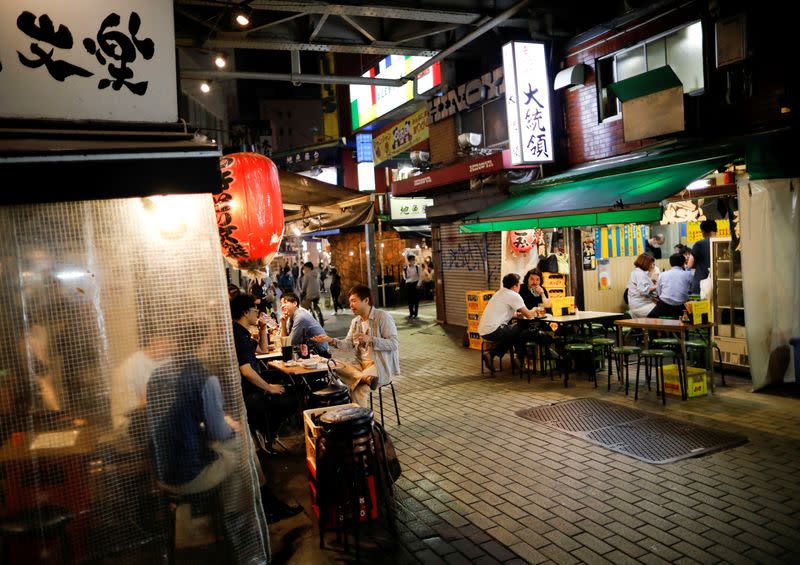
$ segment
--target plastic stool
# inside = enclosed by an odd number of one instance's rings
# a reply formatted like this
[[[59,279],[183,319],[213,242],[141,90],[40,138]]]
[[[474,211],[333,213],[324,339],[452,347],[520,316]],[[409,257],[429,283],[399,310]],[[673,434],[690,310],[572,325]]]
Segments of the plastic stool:
[[[623,373],[623,365],[624,367],[624,371],[625,393],[627,396],[629,387],[629,369],[628,364],[630,355],[637,353],[641,350],[638,346],[614,346],[611,350],[615,357],[617,366],[618,377],[622,377]],[[610,377],[609,379],[609,391],[610,389]]]
[[[658,396],[659,390],[659,378],[660,380],[660,391],[662,398],[662,404],[665,405],[666,401],[666,395],[664,383],[663,361],[668,356],[675,353],[664,349],[649,349],[640,351],[637,363],[635,400],[638,400],[638,386],[641,361],[644,360],[645,364],[645,376],[647,381],[648,389],[650,389],[651,368],[656,372],[656,391]],[[679,376],[679,387],[683,396],[683,384],[682,377]]]
[[[564,386],[567,387],[569,376],[571,360],[583,356],[588,357],[590,364],[591,377],[594,382],[595,389],[597,386],[597,381],[596,372],[594,364],[594,348],[591,344],[581,343],[572,343],[566,345],[563,367],[564,369]]]
[[[378,390],[379,398],[379,402],[381,417],[381,426],[384,426],[383,406],[382,395],[382,389],[386,386],[390,386],[391,388],[398,426],[400,425],[399,411],[394,388],[392,382],[386,383],[388,384],[379,385]],[[370,410],[373,410],[372,391],[370,390]]]
[[[216,542],[222,539],[224,543],[224,549],[227,560],[232,560],[234,554],[233,547],[228,536],[226,535],[225,526],[224,510],[221,485],[207,491],[191,494],[178,494],[165,489],[159,484],[160,493],[167,507],[168,513],[167,536],[168,534],[167,560],[168,564],[175,563],[176,523],[176,516],[177,508],[183,504],[209,504],[212,529]]]
[[[722,385],[727,386],[726,384],[721,352],[716,342],[712,340],[710,343],[712,350],[716,349],[720,360],[719,369]],[[687,349],[702,349],[704,350],[708,348],[708,344],[703,340],[688,340],[684,343]],[[713,357],[711,363],[712,374],[711,378],[713,379]],[[795,357],[796,363],[796,370],[800,370],[797,366],[797,356]]]
[[[491,376],[495,377],[495,371],[493,363],[493,357],[499,357],[499,370],[502,371],[502,359],[505,354],[508,353],[510,357],[512,374],[513,376],[515,368],[513,347],[502,354],[493,353],[493,348],[496,344],[495,342],[491,342],[483,339],[481,345],[481,374],[484,374],[484,368],[487,364],[484,358],[484,353],[489,353],[489,367]]]
[[[608,365],[607,369],[608,377],[608,390],[610,390],[610,383],[613,371],[612,366],[612,353],[611,351],[615,344],[615,340],[611,338],[602,337],[592,338],[591,342],[594,347],[601,349],[601,358],[604,366],[607,360]]]
[[[61,562],[67,564],[73,563],[67,528],[72,519],[72,515],[67,509],[50,505],[28,509],[11,516],[4,518],[0,522],[0,541],[3,549],[2,562],[10,564],[16,562],[11,560],[11,540],[37,540],[57,538],[61,540]]]

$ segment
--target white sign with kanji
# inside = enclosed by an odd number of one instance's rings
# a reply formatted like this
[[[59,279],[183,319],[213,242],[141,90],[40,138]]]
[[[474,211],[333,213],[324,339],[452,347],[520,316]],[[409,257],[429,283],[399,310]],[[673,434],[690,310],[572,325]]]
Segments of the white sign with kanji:
[[[552,141],[551,109],[549,92],[550,88],[543,44],[530,42],[510,42],[502,47],[504,73],[506,84],[506,107],[510,149],[513,164],[550,162],[554,160]]]
[[[67,2],[63,0],[3,0],[0,4],[0,118],[132,121],[139,122],[177,122],[177,99],[173,5],[172,0],[83,0],[79,2]]]

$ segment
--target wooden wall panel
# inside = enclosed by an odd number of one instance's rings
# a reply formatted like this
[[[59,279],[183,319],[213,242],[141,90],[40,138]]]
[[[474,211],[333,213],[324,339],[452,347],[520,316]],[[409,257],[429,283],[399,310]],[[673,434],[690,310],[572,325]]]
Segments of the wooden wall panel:
[[[623,300],[623,294],[631,274],[635,257],[628,256],[609,259],[611,278],[611,289],[602,291],[598,290],[598,271],[583,271],[584,285],[585,310],[590,311],[617,312],[623,312],[627,310],[627,306]],[[662,271],[669,268],[669,259],[659,259],[656,263]]]

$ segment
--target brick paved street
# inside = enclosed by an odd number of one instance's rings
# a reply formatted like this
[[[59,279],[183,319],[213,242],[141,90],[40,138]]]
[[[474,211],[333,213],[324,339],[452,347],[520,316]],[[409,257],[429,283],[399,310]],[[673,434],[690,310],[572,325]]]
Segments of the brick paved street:
[[[479,353],[461,347],[461,336],[451,336],[433,323],[432,305],[422,306],[419,320],[408,322],[400,309],[394,312],[400,334],[402,377],[395,381],[402,425],[395,424],[390,395],[384,397],[387,425],[403,467],[403,475],[397,483],[399,543],[380,532],[372,550],[367,545],[366,556],[384,554],[380,560],[407,563],[629,563],[723,563],[788,563],[800,560],[800,413],[797,399],[748,392],[748,380],[728,378],[732,386],[717,389],[717,395],[682,402],[671,396],[665,409],[646,388],[635,407],[747,436],[749,443],[734,449],[662,466],[644,463],[516,416],[515,411],[578,397],[593,397],[634,406],[633,397],[619,390],[594,389],[582,375],[571,379],[567,390],[560,381],[538,376],[530,384],[505,370],[494,378],[480,375]],[[338,548],[318,551],[316,533],[307,515],[270,527],[276,563],[345,562],[349,558]],[[302,476],[290,478],[297,501],[309,507]],[[341,335],[350,316],[338,316],[325,326],[332,335]],[[283,477],[302,467],[285,462]]]

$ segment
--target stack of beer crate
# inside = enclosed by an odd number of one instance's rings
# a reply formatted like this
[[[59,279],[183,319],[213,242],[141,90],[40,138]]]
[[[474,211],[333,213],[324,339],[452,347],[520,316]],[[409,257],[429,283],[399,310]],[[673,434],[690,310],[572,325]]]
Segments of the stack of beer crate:
[[[478,331],[478,325],[482,314],[485,308],[495,291],[491,290],[475,290],[466,292],[467,312],[467,322],[470,348],[480,350],[481,348],[482,340]]]
[[[543,275],[542,287],[546,289],[549,298],[559,298],[567,296],[566,287],[566,275],[558,273],[545,272]]]

